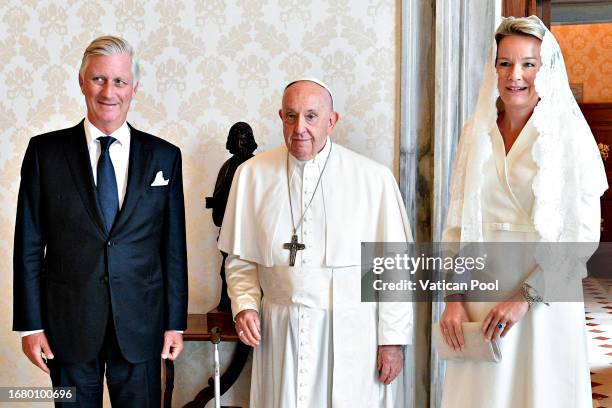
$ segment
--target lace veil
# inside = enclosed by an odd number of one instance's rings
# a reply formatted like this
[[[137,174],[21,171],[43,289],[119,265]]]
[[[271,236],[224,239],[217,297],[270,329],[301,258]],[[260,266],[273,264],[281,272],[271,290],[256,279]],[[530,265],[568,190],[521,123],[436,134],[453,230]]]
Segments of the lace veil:
[[[539,134],[533,145],[531,154],[538,168],[532,184],[534,195],[533,222],[540,239],[535,248],[535,259],[543,285],[537,288],[547,301],[578,299],[572,290],[580,286],[573,283],[586,276],[586,261],[598,247],[600,213],[593,210],[594,204],[608,187],[604,166],[592,133],[571,92],[560,47],[552,34],[537,17],[531,15],[545,30],[540,52],[542,64],[535,78],[535,88],[540,99],[533,112],[533,122]],[[493,152],[489,132],[496,125],[498,92],[495,65],[497,48],[493,37],[492,46],[486,64],[475,112],[465,125],[460,141],[451,183],[451,196],[443,241],[468,243],[484,241],[481,202],[481,190],[484,179],[482,169]],[[558,242],[575,243],[562,245]]]
[[[541,67],[536,75],[535,88],[540,100],[533,112],[534,124],[539,133],[531,153],[538,170],[532,185],[535,198],[533,213],[534,225],[543,242],[586,242],[599,240],[580,228],[584,213],[582,209],[585,197],[600,197],[608,187],[602,160],[593,136],[571,92],[560,47],[552,34],[536,16],[530,16],[546,29],[541,46]],[[492,37],[492,46],[486,64],[475,112],[465,125],[460,140],[451,183],[451,196],[443,241],[483,242],[481,196],[483,179],[482,168],[493,152],[488,132],[496,125],[497,114],[496,101],[499,95],[497,87],[497,76],[495,68],[496,42]]]

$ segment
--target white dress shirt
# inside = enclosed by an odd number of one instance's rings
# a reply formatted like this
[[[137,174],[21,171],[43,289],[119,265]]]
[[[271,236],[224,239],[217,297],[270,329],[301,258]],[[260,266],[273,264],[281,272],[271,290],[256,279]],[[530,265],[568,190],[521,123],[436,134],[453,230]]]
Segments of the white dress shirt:
[[[127,186],[129,157],[130,149],[130,131],[126,121],[116,130],[111,134],[106,134],[98,129],[86,118],[84,122],[84,127],[93,175],[94,182],[97,186],[97,165],[101,152],[101,145],[98,138],[104,136],[111,136],[117,140],[109,146],[110,157],[114,168],[117,185],[119,204],[121,210],[125,195]]]

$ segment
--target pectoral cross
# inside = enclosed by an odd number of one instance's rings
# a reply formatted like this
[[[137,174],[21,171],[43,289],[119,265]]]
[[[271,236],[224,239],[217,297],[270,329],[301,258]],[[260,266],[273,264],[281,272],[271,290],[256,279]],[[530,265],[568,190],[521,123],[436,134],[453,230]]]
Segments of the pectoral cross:
[[[298,242],[297,234],[293,234],[290,243],[284,243],[282,248],[290,250],[290,260],[289,264],[290,266],[294,266],[295,265],[295,261],[296,255],[298,250],[303,250],[305,249],[305,245]]]

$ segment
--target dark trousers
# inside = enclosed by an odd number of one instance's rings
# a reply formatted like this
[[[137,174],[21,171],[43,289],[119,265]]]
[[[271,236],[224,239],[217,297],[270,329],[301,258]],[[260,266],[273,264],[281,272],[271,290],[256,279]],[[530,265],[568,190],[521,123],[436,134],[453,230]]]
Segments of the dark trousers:
[[[159,408],[161,404],[161,363],[159,358],[136,364],[132,364],[125,359],[120,351],[113,324],[108,323],[103,347],[95,360],[83,363],[59,363],[49,359],[48,363],[51,373],[51,380],[54,387],[76,387],[76,403],[69,403],[55,402],[55,408],[73,408],[77,407],[90,408],[101,408],[103,399],[103,376],[105,375],[112,407],[145,408]]]

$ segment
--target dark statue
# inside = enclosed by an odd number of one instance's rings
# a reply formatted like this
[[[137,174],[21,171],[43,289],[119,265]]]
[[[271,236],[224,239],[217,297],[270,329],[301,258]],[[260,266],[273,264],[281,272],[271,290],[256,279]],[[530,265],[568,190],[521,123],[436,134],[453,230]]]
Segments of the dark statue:
[[[206,208],[212,208],[212,213],[213,221],[216,226],[221,227],[226,206],[233,178],[238,166],[255,155],[253,153],[257,147],[251,126],[244,122],[237,122],[230,128],[226,144],[226,149],[233,155],[222,166],[219,172],[212,197],[206,197]],[[231,307],[230,300],[227,294],[227,288],[224,265],[228,254],[221,251],[223,257],[220,270],[222,282],[221,298],[218,307],[218,311],[230,311]]]

